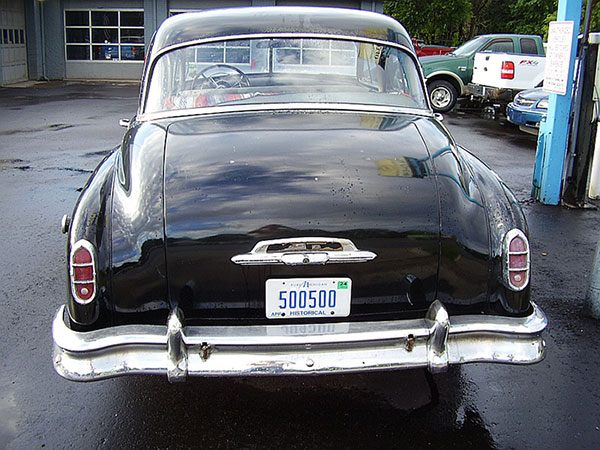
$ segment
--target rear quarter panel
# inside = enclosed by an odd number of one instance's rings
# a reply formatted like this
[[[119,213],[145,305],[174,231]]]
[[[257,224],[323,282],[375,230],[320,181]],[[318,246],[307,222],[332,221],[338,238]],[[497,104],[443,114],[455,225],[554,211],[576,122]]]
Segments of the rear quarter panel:
[[[437,298],[445,304],[452,305],[454,312],[459,313],[466,308],[477,308],[481,311],[486,311],[488,306],[489,248],[488,224],[482,197],[477,184],[461,158],[458,150],[445,128],[438,122],[430,120],[420,120],[418,127],[431,155],[436,174],[439,196],[441,240],[439,276]]]
[[[110,256],[110,232],[112,217],[112,212],[110,206],[112,202],[112,186],[115,163],[120,149],[116,149],[99,164],[83,189],[74,209],[70,226],[67,244],[67,260],[68,262],[71,249],[76,242],[83,239],[91,243],[97,250],[96,270],[98,274],[96,300],[86,305],[77,304],[72,296],[68,281],[67,285],[68,309],[71,320],[77,324],[84,325],[99,320],[100,310],[107,311],[108,297],[110,290],[110,269],[111,265]],[[69,265],[67,265],[67,281],[70,280],[69,271]],[[107,314],[102,314],[101,319],[107,319]]]

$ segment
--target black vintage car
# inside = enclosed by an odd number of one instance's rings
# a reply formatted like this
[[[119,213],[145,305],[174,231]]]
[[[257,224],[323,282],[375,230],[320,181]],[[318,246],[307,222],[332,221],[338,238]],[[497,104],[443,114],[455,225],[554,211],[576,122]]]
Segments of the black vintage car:
[[[451,365],[472,362],[533,363],[543,359],[546,316],[530,299],[530,259],[526,220],[513,194],[494,172],[455,142],[432,111],[411,39],[399,22],[379,14],[344,9],[275,7],[231,9],[179,15],[165,21],[154,37],[145,66],[138,114],[130,121],[121,146],[100,163],[62,229],[68,233],[68,301],[54,316],[54,368],[66,379],[84,381],[135,373],[166,374],[171,382],[188,376],[257,375],[349,372],[424,367],[437,372]]]

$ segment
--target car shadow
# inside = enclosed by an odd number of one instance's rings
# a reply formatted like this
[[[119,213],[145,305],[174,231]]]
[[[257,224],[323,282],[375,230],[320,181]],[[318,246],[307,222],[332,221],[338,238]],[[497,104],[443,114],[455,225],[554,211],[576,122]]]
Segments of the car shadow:
[[[125,429],[115,435],[119,437],[118,445],[137,447],[141,444],[147,448],[369,448],[405,447],[422,448],[494,448],[493,440],[480,413],[464,407],[461,391],[460,368],[452,368],[448,373],[432,376],[426,370],[414,370],[359,374],[295,377],[225,378],[190,378],[186,383],[170,385],[164,377],[132,377],[119,379],[122,389],[118,427]],[[438,385],[444,389],[443,400],[438,393]]]

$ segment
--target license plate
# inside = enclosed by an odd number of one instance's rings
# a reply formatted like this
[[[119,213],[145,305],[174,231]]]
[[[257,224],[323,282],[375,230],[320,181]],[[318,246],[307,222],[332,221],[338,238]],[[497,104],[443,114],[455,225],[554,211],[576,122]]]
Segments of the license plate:
[[[346,317],[350,314],[351,296],[351,278],[295,278],[293,279],[270,279],[266,281],[266,317],[270,319],[287,319],[321,317]]]

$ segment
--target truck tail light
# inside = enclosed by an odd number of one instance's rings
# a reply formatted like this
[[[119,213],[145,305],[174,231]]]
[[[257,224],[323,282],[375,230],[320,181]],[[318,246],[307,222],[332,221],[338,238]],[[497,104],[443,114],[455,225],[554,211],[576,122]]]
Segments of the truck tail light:
[[[79,240],[72,246],[70,257],[70,278],[71,292],[76,302],[83,304],[87,304],[94,300],[97,291],[96,274],[96,253],[93,245],[89,242],[85,240]]]
[[[514,74],[515,70],[514,63],[511,61],[504,61],[502,62],[501,73],[501,79],[514,79]]]
[[[530,272],[530,252],[528,240],[524,233],[518,229],[512,229],[506,235],[504,239],[503,252],[503,262],[504,278],[505,282],[510,289],[514,291],[520,291],[526,288],[529,282]]]

